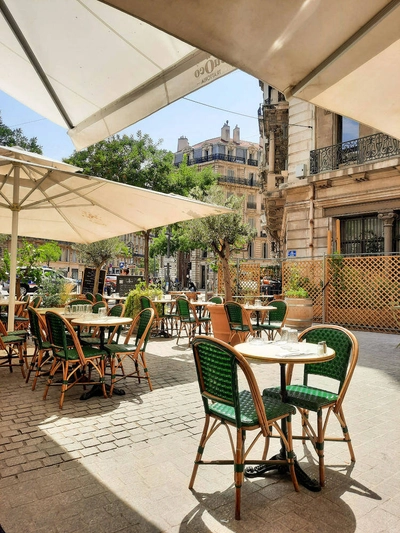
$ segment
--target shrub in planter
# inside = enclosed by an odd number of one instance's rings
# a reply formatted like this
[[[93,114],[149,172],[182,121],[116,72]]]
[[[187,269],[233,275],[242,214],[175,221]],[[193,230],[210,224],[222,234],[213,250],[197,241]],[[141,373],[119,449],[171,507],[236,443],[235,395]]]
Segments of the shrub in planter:
[[[162,290],[156,285],[150,283],[147,287],[145,282],[139,282],[134,289],[130,291],[125,303],[125,316],[133,318],[141,311],[140,300],[140,296],[146,296],[152,299],[156,296],[161,297],[163,294]],[[157,307],[160,307],[159,312],[161,312],[161,304],[157,304]]]

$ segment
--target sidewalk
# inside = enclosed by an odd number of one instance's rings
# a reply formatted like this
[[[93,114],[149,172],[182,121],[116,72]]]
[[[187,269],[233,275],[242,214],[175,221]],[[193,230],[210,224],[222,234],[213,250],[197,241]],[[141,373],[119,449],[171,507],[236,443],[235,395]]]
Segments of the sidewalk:
[[[51,388],[47,400],[42,402],[43,380],[33,393],[16,367],[11,375],[6,368],[0,369],[0,524],[6,533],[204,533],[253,532],[344,533],[393,533],[399,531],[400,509],[400,392],[400,352],[398,336],[360,332],[355,332],[360,344],[360,358],[344,406],[357,461],[351,466],[346,445],[330,443],[326,446],[327,485],[317,494],[302,488],[295,494],[290,479],[271,474],[269,478],[246,480],[242,490],[242,521],[234,521],[233,469],[229,466],[200,466],[193,492],[187,489],[203,421],[203,411],[191,352],[184,337],[176,347],[176,339],[151,339],[148,346],[148,366],[154,389],[151,393],[146,383],[137,384],[133,379],[122,385],[127,394],[107,399],[96,397],[83,401],[79,400],[83,388],[75,387],[67,392],[63,410],[58,409],[59,390]],[[315,478],[319,474],[313,453],[296,440],[294,449],[304,469]],[[279,383],[278,365],[259,365],[254,368],[260,387]],[[220,430],[205,451],[229,451],[225,433]],[[279,441],[274,439],[271,444],[271,456],[279,447]]]

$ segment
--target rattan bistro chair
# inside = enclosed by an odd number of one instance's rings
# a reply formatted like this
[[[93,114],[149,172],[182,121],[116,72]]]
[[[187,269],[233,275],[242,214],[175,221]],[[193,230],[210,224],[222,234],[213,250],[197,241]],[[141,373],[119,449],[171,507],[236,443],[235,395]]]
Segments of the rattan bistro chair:
[[[111,371],[111,381],[110,396],[112,395],[115,383],[121,379],[133,377],[140,383],[141,379],[146,379],[152,392],[152,386],[150,376],[147,367],[145,352],[154,318],[154,311],[151,307],[143,310],[136,316],[127,333],[123,344],[113,343],[111,337],[105,348],[109,356]],[[124,362],[126,358],[131,359],[134,365],[134,370],[131,371],[124,367]],[[136,338],[132,344],[130,341],[136,331]],[[142,369],[144,374],[140,374]]]
[[[270,310],[266,319],[266,321],[261,322],[259,325],[259,329],[266,331],[269,340],[274,340],[277,334],[277,333],[281,334],[281,330],[285,323],[288,311],[288,307],[287,303],[283,300],[275,300],[267,304],[275,308],[275,310]]]
[[[358,357],[358,342],[355,336],[349,331],[342,327],[331,325],[317,325],[304,330],[299,337],[299,341],[303,340],[315,344],[321,341],[326,341],[327,346],[335,350],[335,359],[322,363],[304,365],[303,384],[291,384],[293,369],[293,365],[288,365],[286,378],[287,384],[287,402],[297,407],[301,415],[302,423],[302,435],[293,437],[311,442],[319,458],[319,474],[321,487],[325,484],[324,452],[324,441],[339,441],[347,443],[350,455],[351,461],[356,461],[343,411],[342,404],[354,372]],[[335,415],[341,427],[343,434],[343,438],[330,437],[326,435],[328,421],[331,413]],[[330,378],[337,385],[329,389],[315,387],[309,382],[315,382],[317,377]],[[280,398],[280,387],[266,388],[263,392],[263,398]],[[316,430],[309,420],[309,411],[317,412],[317,425]]]
[[[205,316],[203,317],[199,317],[193,304],[187,299],[179,296],[176,300],[177,312],[179,319],[179,330],[176,343],[178,344],[181,335],[182,329],[185,329],[188,339],[188,344],[189,346],[195,334],[196,328],[200,329],[203,325],[207,334],[209,331],[209,324],[211,321],[210,317]]]
[[[255,331],[254,327],[251,323],[250,317],[246,311],[240,303],[229,301],[224,304],[224,306],[227,317],[230,330],[230,336],[228,342],[229,344],[236,335],[239,339],[239,342],[244,342],[250,336],[255,336]]]
[[[62,408],[66,391],[76,384],[87,385],[100,385],[102,389],[103,395],[107,399],[107,394],[105,386],[104,369],[105,359],[107,356],[107,352],[90,346],[82,346],[75,331],[69,322],[59,314],[49,311],[46,314],[46,321],[48,333],[53,355],[53,361],[43,397],[45,399],[58,369],[61,368],[62,372],[61,392],[59,403],[59,408]],[[92,376],[92,370],[96,371],[97,375],[93,380]]]
[[[199,465],[214,464],[227,464],[234,465],[235,505],[235,519],[240,520],[241,496],[241,487],[243,483],[245,465],[271,463],[266,459],[272,427],[276,430],[282,439],[287,452],[287,462],[294,487],[298,492],[298,485],[294,468],[292,439],[291,434],[291,415],[295,413],[295,408],[277,399],[261,397],[256,379],[249,364],[243,356],[229,345],[216,339],[204,336],[196,336],[192,344],[199,386],[205,413],[205,421],[189,485],[190,490],[193,487]],[[232,450],[233,460],[219,460],[203,461],[202,457],[206,444],[215,431],[223,425],[227,429]],[[260,437],[264,437],[265,441],[261,460],[248,461],[248,456],[254,445]],[[257,433],[246,449],[245,445],[247,432],[255,429]],[[287,420],[287,435],[283,434],[279,422],[282,418]],[[249,390],[240,390],[238,385],[244,381]]]
[[[47,328],[45,318],[38,313],[33,307],[28,307],[28,311],[30,322],[30,331],[35,347],[34,352],[31,359],[31,363],[26,378],[26,384],[29,381],[31,372],[34,370],[35,374],[32,385],[32,390],[35,390],[37,380],[42,374],[44,365],[52,360],[51,344],[48,340]]]

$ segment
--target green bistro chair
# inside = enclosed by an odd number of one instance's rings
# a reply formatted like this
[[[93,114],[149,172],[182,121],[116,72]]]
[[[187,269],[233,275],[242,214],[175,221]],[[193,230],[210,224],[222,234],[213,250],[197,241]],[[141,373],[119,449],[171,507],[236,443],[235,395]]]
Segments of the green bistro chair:
[[[286,318],[288,310],[288,304],[283,300],[275,300],[267,304],[270,306],[275,307],[275,310],[270,310],[268,314],[267,321],[263,322],[259,324],[259,329],[266,332],[269,340],[274,340],[277,334],[277,333],[281,334],[281,330],[285,323]]]
[[[250,336],[254,336],[255,332],[254,328],[251,323],[250,318],[241,304],[233,301],[229,301],[224,304],[224,306],[227,317],[230,330],[230,336],[228,342],[229,345],[236,335],[240,342],[244,342]]]
[[[141,296],[140,298],[140,302],[141,310],[148,309],[153,309],[154,313],[154,318],[153,322],[154,330],[153,334],[156,335],[160,334],[161,329],[161,325],[162,317],[160,317],[160,315],[156,305],[155,305],[149,297],[145,296]]]
[[[86,299],[92,302],[93,303],[97,302],[95,297],[92,293],[88,292],[85,295]]]
[[[325,481],[324,452],[324,441],[338,441],[347,443],[350,455],[351,461],[356,461],[342,407],[343,401],[353,375],[358,358],[358,341],[352,333],[343,327],[331,325],[317,325],[304,330],[299,337],[299,341],[305,340],[309,343],[316,344],[321,341],[325,341],[327,346],[335,350],[335,358],[324,363],[312,364],[305,364],[302,384],[291,384],[293,369],[293,365],[288,365],[286,377],[287,387],[287,402],[297,407],[301,415],[302,427],[302,435],[292,437],[303,441],[310,440],[318,456],[320,485],[324,487]],[[332,411],[342,428],[343,438],[331,437],[326,435],[329,418]],[[280,387],[274,387],[263,390],[263,398],[280,398]],[[317,381],[317,377],[328,378],[336,385],[328,388],[320,388],[311,383]],[[316,430],[309,420],[309,410],[317,413],[317,425]]]
[[[183,328],[188,336],[188,346],[192,341],[195,334],[196,328],[201,328],[203,324],[208,334],[208,326],[211,321],[210,317],[198,317],[195,307],[186,298],[178,297],[176,300],[177,312],[179,319],[179,328],[177,340],[176,344],[178,344]]]
[[[108,354],[111,368],[111,381],[110,396],[112,395],[115,383],[120,380],[126,378],[136,378],[140,384],[141,379],[146,379],[148,383],[150,391],[153,390],[149,373],[147,367],[145,353],[155,315],[152,307],[141,311],[136,317],[132,323],[125,337],[124,344],[112,343],[111,338],[105,348]],[[124,366],[124,362],[126,358],[130,358],[133,363],[135,368],[132,372],[128,372]],[[131,338],[136,331],[136,337],[134,342],[130,343]],[[142,368],[144,375],[140,373]]]
[[[42,374],[42,370],[44,365],[50,362],[52,358],[51,345],[48,339],[46,322],[42,316],[37,313],[36,308],[28,307],[29,318],[30,322],[30,331],[35,347],[26,379],[26,384],[29,381],[31,372],[34,371],[35,375],[32,385],[32,390],[35,390],[37,380]]]
[[[100,385],[102,389],[103,395],[107,399],[107,394],[105,386],[104,369],[107,352],[91,346],[82,346],[75,331],[69,322],[59,314],[49,311],[46,314],[46,321],[49,338],[53,355],[53,361],[43,397],[45,401],[50,387],[53,383],[53,378],[60,367],[62,371],[62,376],[61,391],[59,403],[59,408],[62,409],[64,400],[65,392],[75,385],[80,384],[85,387],[88,385]],[[95,380],[92,377],[92,370],[96,371],[98,376]],[[59,383],[53,385],[60,386]]]
[[[223,304],[224,302],[224,298],[221,296],[213,296],[207,301],[217,304]]]
[[[291,415],[295,413],[295,407],[276,399],[261,396],[257,382],[250,365],[243,356],[232,347],[222,341],[204,336],[196,336],[192,344],[199,386],[205,414],[205,421],[195,460],[189,487],[193,488],[199,465],[215,464],[234,465],[235,505],[235,519],[240,520],[241,502],[241,487],[243,483],[245,466],[252,464],[274,464],[278,462],[266,459],[273,427],[280,436],[286,449],[287,460],[278,461],[288,465],[295,491],[299,490],[294,467],[291,427]],[[227,429],[233,460],[215,460],[203,461],[202,457],[207,442],[217,429],[222,426]],[[261,460],[249,460],[248,455],[260,437],[265,439]],[[255,436],[245,448],[248,431],[257,431]],[[284,418],[287,422],[287,435],[283,434],[280,422]],[[245,383],[246,390],[239,387],[239,383]]]
[[[19,366],[24,379],[26,378],[25,367],[28,368],[26,351],[23,349],[26,344],[26,339],[25,335],[21,335],[20,332],[7,332],[6,328],[3,322],[0,319],[0,351],[5,353],[0,355],[0,367],[6,366],[12,374],[14,366]],[[17,362],[13,361],[17,360]]]

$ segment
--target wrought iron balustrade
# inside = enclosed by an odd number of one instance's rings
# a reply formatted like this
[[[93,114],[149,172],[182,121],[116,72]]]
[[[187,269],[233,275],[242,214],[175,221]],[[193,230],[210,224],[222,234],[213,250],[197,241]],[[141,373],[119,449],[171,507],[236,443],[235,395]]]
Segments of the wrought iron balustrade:
[[[250,209],[254,209],[254,211],[257,207],[256,203],[254,202],[247,202],[247,208]]]
[[[258,166],[258,160],[254,159],[247,159],[247,164],[251,166]]]
[[[383,133],[379,133],[372,135],[315,150],[310,152],[310,173],[311,175],[326,171],[338,169],[342,167],[362,164],[367,162],[390,157],[400,155],[400,141]]]
[[[258,181],[253,178],[238,178],[230,176],[219,176],[218,181],[220,183],[229,183],[237,185],[243,185],[253,187],[260,187],[260,182]]]

